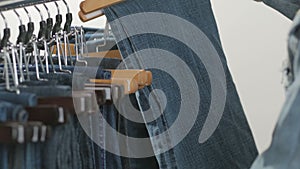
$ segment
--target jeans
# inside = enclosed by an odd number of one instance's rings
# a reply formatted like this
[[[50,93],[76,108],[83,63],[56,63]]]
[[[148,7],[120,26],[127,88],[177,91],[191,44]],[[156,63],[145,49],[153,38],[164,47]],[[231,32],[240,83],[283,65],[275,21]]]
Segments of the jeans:
[[[30,166],[30,162],[37,161],[40,159],[38,158],[31,158],[34,153],[31,151],[35,150],[31,148],[35,147],[29,147],[29,144],[25,146],[26,145],[18,145],[0,144],[0,164],[1,168],[5,169],[12,168],[24,168],[21,166],[25,166],[26,165],[31,167],[29,168],[34,168],[34,166]],[[26,122],[28,116],[27,115],[26,111],[24,110],[22,106],[13,104],[8,102],[0,101],[0,120],[1,122],[14,121]]]
[[[56,85],[58,86],[36,86],[24,87],[20,88],[21,94],[22,92],[33,93],[37,95],[35,96],[42,97],[58,97],[71,96],[72,92],[70,86],[62,86]]]
[[[26,93],[22,92],[22,93],[18,95],[18,94],[11,92],[1,91],[0,94],[0,100],[1,100],[13,103],[18,104],[25,106],[36,106],[37,104],[37,96],[34,94],[30,93]]]
[[[247,121],[228,67],[221,45],[218,31],[209,0],[192,0],[188,1],[182,0],[165,1],[159,0],[129,0],[105,9],[105,13],[111,25],[112,29],[125,62],[125,68],[150,69],[153,74],[153,81],[152,85],[141,90],[136,95],[138,103],[133,105],[141,110],[140,118],[147,121],[144,131],[150,135],[153,150],[156,154],[156,159],[160,168],[201,169],[248,169],[251,165],[257,155],[257,150]],[[138,21],[134,18],[125,20],[119,18],[142,12],[157,12],[171,14],[186,20],[190,22],[204,33],[213,45],[217,52],[223,68],[225,72],[226,83],[221,90],[227,90],[225,107],[221,120],[213,134],[206,142],[200,144],[198,140],[200,132],[208,115],[212,94],[210,81],[206,67],[214,70],[214,66],[205,67],[203,62],[196,55],[191,49],[181,42],[173,38],[153,33],[147,33],[132,35],[131,30],[141,31],[152,25],[160,25],[157,29],[170,33],[177,31],[180,32],[185,32],[185,23],[171,28],[167,26],[173,24],[168,18],[160,17],[151,18],[146,14]],[[195,113],[200,113],[194,119],[190,119],[191,123],[195,119],[195,123],[185,138],[174,147],[165,152],[160,152],[167,147],[172,145],[174,140],[177,140],[181,133],[172,132],[168,133],[169,129],[176,120],[178,115],[182,99],[181,100],[180,92],[185,92],[185,97],[196,93],[200,95],[201,105],[192,107],[189,111],[183,112],[186,116]],[[160,49],[176,55],[179,60],[173,59],[166,60],[164,55],[156,55],[156,53],[148,50],[147,57],[143,57],[143,53],[137,52],[148,49]],[[179,90],[180,83],[176,84],[174,78],[178,78],[182,81],[188,81],[189,76],[194,76],[197,83],[198,87],[186,85],[183,91]],[[182,38],[182,40],[189,40],[197,44],[201,52],[209,54],[204,45],[200,43],[200,39],[195,39],[192,34]],[[138,159],[131,163],[132,166],[147,166],[153,163],[153,158],[147,161],[143,158]],[[150,67],[161,64],[173,71],[174,76],[170,76],[166,72]],[[180,65],[183,61],[193,74],[187,74]],[[164,92],[165,98],[161,97],[152,90],[158,89]],[[186,99],[186,103],[193,103],[197,101],[191,99]],[[149,122],[145,119],[153,116],[153,120]],[[157,137],[164,132],[168,134],[163,137]],[[223,103],[216,102],[212,107],[216,106]],[[181,124],[183,129],[188,122]],[[132,125],[138,125],[135,122],[131,121]],[[154,93],[149,100],[149,94]],[[166,105],[164,110],[162,102]],[[157,118],[158,113],[162,114]],[[129,57],[132,53],[134,57]],[[221,80],[216,77],[216,81]]]
[[[300,57],[299,53],[300,49],[300,44],[299,42],[300,38],[299,34],[300,18],[299,13],[295,18],[293,27],[290,33],[289,38],[289,57],[290,65],[289,70],[287,73],[288,78],[290,81],[286,91],[286,100],[281,112],[280,116],[275,129],[273,133],[273,139],[270,147],[262,154],[258,157],[250,169],[281,169],[285,168],[292,169],[298,169],[300,165],[299,157],[300,155],[299,140],[300,142],[300,127],[298,119],[300,118],[300,112],[299,108],[300,102]]]
[[[281,13],[290,19],[293,19],[296,14],[296,13],[300,8],[300,1],[298,0],[263,0],[264,3],[272,8],[273,8]]]

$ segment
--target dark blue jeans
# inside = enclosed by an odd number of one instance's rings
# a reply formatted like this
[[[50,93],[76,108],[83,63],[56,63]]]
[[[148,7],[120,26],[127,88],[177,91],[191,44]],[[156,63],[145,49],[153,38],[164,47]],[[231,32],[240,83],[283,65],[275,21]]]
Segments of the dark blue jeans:
[[[35,94],[29,93],[25,93],[23,92],[19,95],[15,93],[12,92],[0,91],[0,100],[1,100],[13,103],[18,104],[25,106],[36,106],[37,104],[37,98]]]
[[[242,107],[225,58],[220,41],[219,34],[209,0],[175,0],[171,1],[151,0],[129,0],[105,9],[105,13],[110,23],[115,36],[118,42],[118,46],[125,60],[123,67],[127,68],[146,69],[150,69],[153,73],[153,82],[151,86],[140,91],[137,95],[137,103],[133,105],[142,111],[139,118],[144,119],[153,117],[152,121],[147,121],[145,131],[147,131],[151,138],[148,144],[152,144],[153,150],[156,154],[156,159],[160,168],[201,169],[248,169],[251,165],[257,155],[257,150],[246,118]],[[220,62],[225,73],[225,85],[219,86],[220,96],[226,89],[225,102],[225,106],[220,123],[216,119],[217,127],[212,136],[206,141],[199,143],[199,136],[207,117],[211,118],[208,113],[212,104],[212,109],[222,104],[222,101],[211,103],[213,97],[212,92],[213,84],[210,83],[210,77],[207,69],[213,70],[218,70],[217,64],[207,65],[199,58],[191,48],[179,40],[190,41],[197,45],[203,56],[211,54],[208,50],[209,47],[202,43],[202,39],[198,39],[191,33],[181,39],[170,37],[154,32],[132,35],[136,32],[141,32],[154,25],[158,29],[166,33],[181,32],[185,35],[186,29],[185,27],[188,23],[177,25],[168,18],[169,15],[176,16],[187,21],[204,33],[217,52]],[[200,96],[201,104],[190,108],[190,111],[183,112],[185,116],[189,116],[194,113],[199,114],[193,119],[186,119],[185,123],[181,123],[178,132],[172,132],[168,133],[170,127],[174,124],[179,115],[182,98],[181,92],[185,93],[185,98],[188,98],[196,93]],[[172,145],[182,134],[179,130],[183,128],[194,121],[196,122],[181,142],[174,147]],[[129,160],[130,165],[135,166],[148,166],[151,161],[145,161],[144,158],[134,160]],[[182,82],[190,80],[190,76],[194,76],[197,87],[188,84],[184,87],[184,91],[180,90],[181,84],[174,79],[178,79]],[[141,20],[137,20],[134,16],[132,19],[129,15],[143,13],[145,12],[157,12],[169,14],[164,16],[152,14],[141,14]],[[172,76],[162,70],[154,69],[153,65],[160,65],[164,66],[173,72]],[[149,95],[154,89],[158,89],[164,92],[165,98],[153,94],[149,100]],[[171,54],[177,55],[177,58],[165,60],[166,54]],[[191,98],[183,101],[189,103],[197,103]],[[160,49],[165,52],[158,52],[146,49]],[[183,61],[189,68],[180,67]],[[223,81],[216,76],[212,80],[219,81]],[[129,152],[137,147],[131,147],[126,150]],[[163,132],[168,134],[163,137],[159,137]],[[138,124],[132,121],[130,122],[133,126]],[[125,16],[129,16],[128,19],[121,19]],[[169,147],[172,147],[167,151],[162,151]],[[188,70],[192,72],[187,75]],[[128,114],[133,113],[128,110]],[[128,57],[133,54],[134,57]]]
[[[0,144],[0,164],[1,168],[5,169],[14,168],[25,168],[25,166],[35,169],[35,167],[38,167],[38,163],[36,162],[40,161],[39,157],[35,158],[33,158],[34,152],[35,154],[35,149],[33,148],[39,148],[35,145],[28,143],[30,144],[24,145]],[[15,121],[23,122],[27,121],[27,117],[28,117],[26,112],[23,108],[22,106],[14,104],[8,102],[0,101],[0,122]]]

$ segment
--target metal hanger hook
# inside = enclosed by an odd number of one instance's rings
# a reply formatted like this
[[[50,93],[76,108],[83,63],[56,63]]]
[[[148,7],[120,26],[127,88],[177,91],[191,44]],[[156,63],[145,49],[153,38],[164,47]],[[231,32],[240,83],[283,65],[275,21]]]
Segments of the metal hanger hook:
[[[51,18],[51,16],[48,6],[45,4],[42,5],[45,7],[45,8],[47,12],[48,16],[48,18]]]
[[[60,8],[57,2],[54,2],[57,8],[57,11],[59,15],[60,13]]]
[[[70,13],[70,9],[69,6],[65,0],[62,0],[64,4],[65,4],[67,8],[67,12]]]
[[[14,12],[17,16],[20,22],[20,25],[24,25],[23,24],[22,20],[19,14],[16,10],[16,9],[13,10]]]
[[[39,12],[42,22],[44,19],[43,15],[40,9],[35,5],[34,4],[35,9]]]
[[[0,10],[0,14],[3,19],[3,20],[5,24],[5,28],[8,28],[8,23],[6,18]]]
[[[28,17],[30,23],[31,21],[32,23],[32,18],[28,10],[24,7],[24,9]]]

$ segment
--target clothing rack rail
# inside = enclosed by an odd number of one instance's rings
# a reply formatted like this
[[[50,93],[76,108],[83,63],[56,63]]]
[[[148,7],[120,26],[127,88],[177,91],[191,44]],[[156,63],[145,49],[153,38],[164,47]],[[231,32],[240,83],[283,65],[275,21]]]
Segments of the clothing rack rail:
[[[1,1],[0,2],[0,11],[5,11],[17,8],[21,8],[23,7],[35,5],[49,2],[58,1],[60,0],[3,0]]]

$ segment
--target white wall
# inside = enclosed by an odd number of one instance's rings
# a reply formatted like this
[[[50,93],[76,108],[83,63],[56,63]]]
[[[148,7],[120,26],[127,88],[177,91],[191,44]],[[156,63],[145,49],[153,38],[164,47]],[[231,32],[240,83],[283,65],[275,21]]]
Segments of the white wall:
[[[281,15],[263,4],[248,0],[212,0],[225,52],[227,54],[228,62],[234,78],[251,127],[253,131],[260,152],[265,149],[270,145],[272,133],[284,101],[284,91],[281,82],[281,74],[282,62],[287,56],[287,35],[292,22]]]
[[[286,46],[287,35],[291,22],[276,12],[262,4],[249,0],[212,0],[225,52],[243,104],[257,143],[259,150],[261,151],[267,148],[270,144],[272,132],[284,100],[284,92],[281,84],[281,65],[283,58],[287,57]],[[74,14],[75,24],[80,25],[83,23],[76,17],[80,0],[67,0]],[[17,31],[18,20],[16,16],[11,12],[4,12],[9,20],[9,25],[13,28],[12,32]],[[104,27],[105,17],[103,17],[94,21],[83,24],[84,26],[99,27]],[[34,8],[30,7],[31,13],[34,17],[34,20],[39,20],[38,12]],[[53,4],[49,5],[53,17],[56,13],[55,6]],[[22,15],[26,16],[23,10],[18,9]],[[0,20],[0,28],[3,28],[3,22]],[[65,7],[62,5],[63,11],[65,11]],[[39,7],[44,10],[42,6]]]

